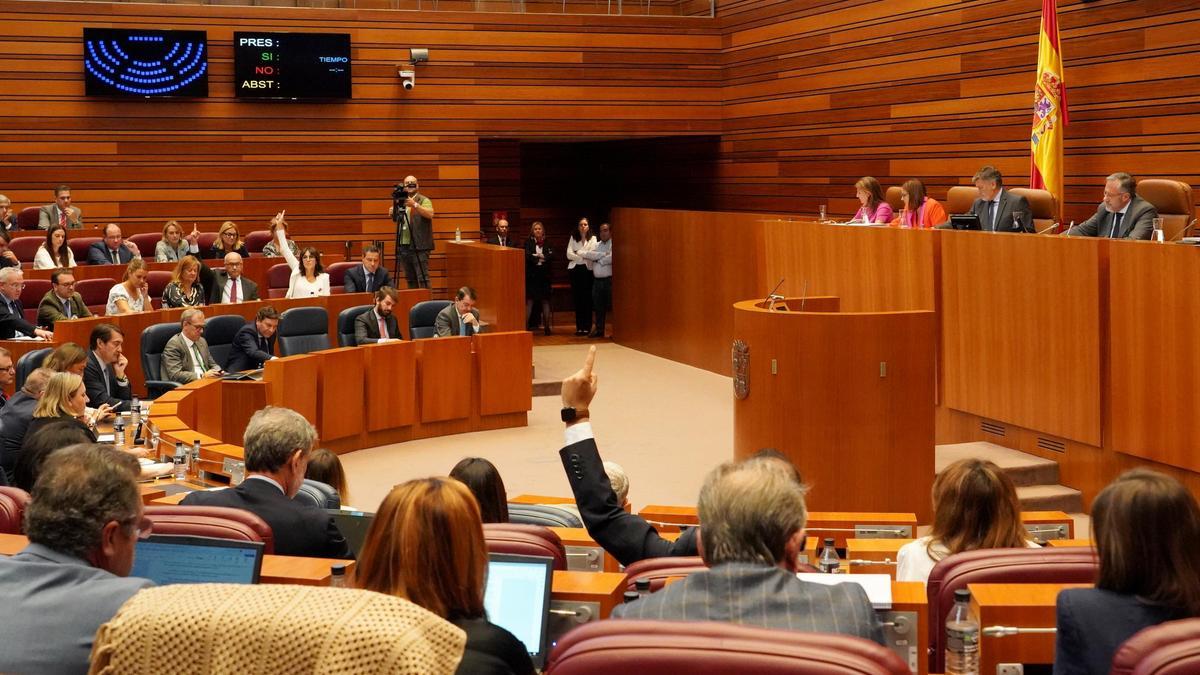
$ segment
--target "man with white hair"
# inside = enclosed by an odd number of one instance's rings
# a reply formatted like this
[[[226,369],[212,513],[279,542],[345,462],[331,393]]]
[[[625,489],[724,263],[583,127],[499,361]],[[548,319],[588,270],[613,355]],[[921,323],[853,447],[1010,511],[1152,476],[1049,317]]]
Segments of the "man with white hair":
[[[53,332],[35,327],[24,318],[24,309],[19,297],[24,287],[23,271],[18,267],[5,267],[0,269],[0,339],[10,339],[19,333],[30,337],[37,337],[48,340],[53,339]]]

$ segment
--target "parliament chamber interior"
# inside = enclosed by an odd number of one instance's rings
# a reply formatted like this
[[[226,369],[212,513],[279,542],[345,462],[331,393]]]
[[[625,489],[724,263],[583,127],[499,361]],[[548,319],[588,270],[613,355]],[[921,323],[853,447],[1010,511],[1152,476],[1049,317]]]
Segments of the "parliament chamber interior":
[[[1183,0],[0,0],[0,561],[0,672],[612,673],[1141,673],[1200,673],[1200,383],[1197,201],[1200,172],[1200,4]]]

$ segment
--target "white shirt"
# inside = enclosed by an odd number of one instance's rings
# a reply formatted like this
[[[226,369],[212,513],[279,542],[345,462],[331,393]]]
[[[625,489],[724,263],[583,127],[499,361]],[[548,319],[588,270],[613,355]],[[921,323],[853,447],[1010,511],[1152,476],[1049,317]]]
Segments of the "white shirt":
[[[292,271],[289,283],[289,288],[285,298],[298,298],[318,296],[330,296],[329,274],[323,272],[317,275],[313,281],[309,281],[304,273],[300,262],[287,246],[283,229],[279,228],[276,232],[280,250]]]
[[[140,294],[135,300],[129,293],[122,282],[113,287],[110,291],[105,312],[109,315],[117,315],[120,311],[116,304],[117,299],[125,299],[131,312],[141,312],[144,308],[144,296]]]
[[[52,257],[43,244],[36,250],[34,261],[34,270],[49,269],[55,269],[61,266],[55,264]],[[76,263],[72,251],[68,248],[67,263],[66,267],[75,267]]]
[[[238,301],[240,302],[245,301],[245,285],[241,283],[241,279],[240,275],[237,279],[229,278],[222,289],[221,302],[231,302],[231,290],[234,284],[238,284]]]
[[[596,240],[592,249],[581,253],[585,260],[589,262],[594,278],[608,278],[612,276],[612,241],[611,238],[607,242]]]
[[[188,351],[188,356],[193,362],[194,366],[193,368],[195,376],[199,379],[203,378],[205,373],[203,361],[197,358],[198,348],[194,342],[181,333],[182,338]]]
[[[569,238],[566,255],[569,262],[567,266],[568,270],[575,268],[577,264],[583,263],[590,271],[593,267],[592,261],[583,258],[582,253],[593,249],[597,242],[595,236],[589,236],[589,238],[583,241],[578,241],[573,237]]]
[[[939,543],[932,545],[932,553],[937,556],[937,560],[931,557],[929,544],[931,537],[927,536],[915,540],[901,547],[897,555],[897,562],[896,581],[913,581],[926,582],[933,567],[948,554],[947,549]],[[1037,543],[1027,540],[1026,548],[1040,548]]]

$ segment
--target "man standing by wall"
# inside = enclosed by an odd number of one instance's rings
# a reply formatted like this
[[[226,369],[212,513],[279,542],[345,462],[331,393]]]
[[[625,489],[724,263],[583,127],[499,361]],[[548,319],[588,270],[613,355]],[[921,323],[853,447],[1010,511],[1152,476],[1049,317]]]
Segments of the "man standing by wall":
[[[402,261],[409,288],[429,288],[428,260],[430,251],[434,249],[432,226],[434,211],[432,201],[426,196],[419,194],[419,185],[415,176],[406,176],[402,184],[403,194],[403,203],[397,199],[389,213],[397,226],[397,236],[396,243],[398,261]]]
[[[593,274],[594,278],[592,290],[593,308],[595,320],[594,329],[588,336],[601,338],[605,337],[605,324],[607,312],[611,308],[612,286],[612,252],[611,227],[609,223],[602,223],[599,230],[599,241],[594,249],[580,254],[585,258],[593,262]]]

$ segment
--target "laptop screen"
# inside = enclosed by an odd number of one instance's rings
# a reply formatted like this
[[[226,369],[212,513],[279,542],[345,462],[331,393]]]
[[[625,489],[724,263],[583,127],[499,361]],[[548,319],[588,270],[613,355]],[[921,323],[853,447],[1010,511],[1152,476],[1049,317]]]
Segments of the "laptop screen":
[[[552,582],[553,558],[490,553],[484,601],[486,613],[489,621],[507,630],[524,644],[536,668],[540,669],[544,667],[547,649],[546,635]]]
[[[203,537],[167,535],[153,535],[146,539],[138,541],[131,576],[147,578],[159,585],[186,583],[224,583],[253,584],[259,581],[263,555],[263,543]]]
[[[373,513],[340,509],[324,509],[333,519],[335,524],[357,558],[365,542],[367,534],[375,516]]]

